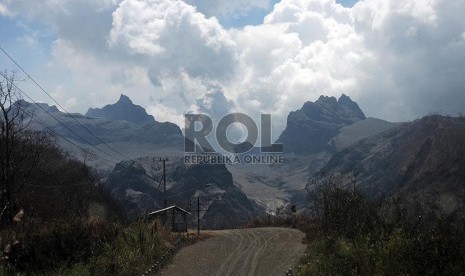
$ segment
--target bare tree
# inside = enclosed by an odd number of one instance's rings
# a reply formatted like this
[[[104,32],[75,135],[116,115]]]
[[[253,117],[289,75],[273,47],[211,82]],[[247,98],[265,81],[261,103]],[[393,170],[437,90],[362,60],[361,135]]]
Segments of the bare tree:
[[[47,146],[50,142],[46,134],[27,130],[28,125],[33,114],[24,111],[27,107],[28,103],[22,100],[18,89],[15,84],[15,73],[0,72],[0,175],[0,207],[3,211],[0,218],[3,225],[11,223],[15,212],[20,208],[17,205],[16,196],[29,181],[33,170],[38,163],[42,149]]]
[[[90,149],[86,148],[82,149],[81,150],[81,158],[84,165],[88,165],[87,161],[88,162],[91,162],[96,160],[97,157],[95,155]]]

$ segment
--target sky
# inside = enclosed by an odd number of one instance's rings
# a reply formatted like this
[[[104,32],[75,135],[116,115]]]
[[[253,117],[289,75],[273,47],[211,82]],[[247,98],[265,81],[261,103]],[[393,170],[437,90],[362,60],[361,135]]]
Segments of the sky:
[[[160,121],[171,121],[183,127],[185,113],[207,113],[217,119],[230,112],[242,112],[258,119],[260,113],[272,114],[274,139],[283,130],[289,112],[301,108],[306,101],[315,101],[321,95],[340,96],[343,92],[359,103],[366,115],[392,121],[408,121],[433,113],[457,115],[465,112],[465,0],[309,0],[50,0],[0,0],[0,45],[40,84],[69,111],[83,113],[90,107],[100,107],[116,101],[122,92]],[[0,51],[0,70],[16,70],[19,87],[38,102],[54,103],[29,80]]]

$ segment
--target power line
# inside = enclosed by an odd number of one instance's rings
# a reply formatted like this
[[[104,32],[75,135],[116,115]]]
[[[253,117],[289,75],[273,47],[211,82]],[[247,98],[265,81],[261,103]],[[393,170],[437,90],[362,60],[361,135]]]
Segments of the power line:
[[[85,152],[86,150],[75,143],[69,139],[65,136],[58,133],[52,128],[43,122],[40,121],[34,118],[33,115],[28,112],[24,110],[22,112],[27,113],[25,114],[29,115],[30,119],[37,123],[42,125],[43,126],[55,135],[58,136],[59,136],[64,139],[68,142],[81,150]],[[110,163],[116,164],[116,162],[112,161],[100,156],[95,153],[91,153],[95,156],[100,159]]]
[[[52,118],[65,128],[70,132],[74,134],[77,137],[96,149],[110,157],[118,161],[122,161],[121,160],[97,147],[91,143],[86,139],[75,132],[58,119],[47,110],[35,101],[23,91],[15,84],[13,84],[14,86],[21,94],[25,96]]]
[[[103,144],[111,150],[123,157],[123,158],[131,160],[132,159],[128,157],[112,147],[102,140],[97,136],[89,129],[78,120],[70,113],[56,100],[48,93],[46,91],[31,75],[27,73],[23,67],[18,64],[4,49],[1,45],[0,49],[21,71],[39,87],[42,92],[43,92],[59,106],[66,113],[82,127],[94,137]]]
[[[87,150],[83,148],[75,143],[65,136],[57,132],[51,127],[46,124],[34,118],[33,115],[25,110],[21,110],[23,112],[30,116],[30,119],[40,124],[50,131],[54,134],[61,137],[71,144],[84,151],[86,151]],[[101,159],[108,162],[116,164],[117,162],[102,157],[95,153],[91,153]],[[63,125],[59,120],[52,115],[46,111],[39,105],[36,103],[34,103],[43,109],[49,115]],[[17,88],[20,92],[31,100],[33,101],[30,97],[21,90]],[[80,136],[73,132],[76,136],[81,138],[82,139]],[[110,156],[112,156],[105,152],[104,153]],[[72,131],[72,130],[68,128],[68,130]],[[96,149],[101,150],[99,149],[94,146]]]

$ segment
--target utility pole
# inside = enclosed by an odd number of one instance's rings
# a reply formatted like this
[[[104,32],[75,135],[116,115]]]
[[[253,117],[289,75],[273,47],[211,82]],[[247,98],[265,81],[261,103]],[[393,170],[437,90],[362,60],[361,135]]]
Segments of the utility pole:
[[[197,234],[199,238],[200,232],[200,211],[206,211],[204,212],[208,211],[208,207],[207,209],[201,209],[200,198],[200,196],[197,196],[197,209],[195,210],[191,210],[193,211],[197,211]]]
[[[162,162],[163,166],[163,173],[162,177],[163,183],[163,208],[166,208],[167,206],[166,189],[166,161],[168,161],[168,158],[159,158],[160,162]],[[155,157],[154,160],[153,158],[154,162],[155,162]]]
[[[197,226],[198,237],[199,237],[200,231],[200,197],[197,197],[197,213],[198,217]]]
[[[163,162],[163,198],[164,196],[163,205],[165,209],[167,207],[166,190],[166,164],[165,164],[168,159],[166,158],[160,160]]]

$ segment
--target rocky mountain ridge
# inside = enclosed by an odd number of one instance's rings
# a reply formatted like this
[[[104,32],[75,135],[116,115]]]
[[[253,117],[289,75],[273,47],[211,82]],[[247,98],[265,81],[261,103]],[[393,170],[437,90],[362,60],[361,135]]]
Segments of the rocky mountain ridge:
[[[142,124],[121,118],[119,120],[91,117],[77,113],[69,114],[60,111],[54,106],[42,103],[37,104],[25,103],[27,114],[33,114],[34,118],[29,126],[32,129],[50,132],[57,140],[61,147],[80,158],[83,148],[90,154],[95,154],[119,162],[120,159],[137,158],[143,156],[154,155],[158,153],[168,155],[178,155],[182,153],[184,140],[181,129],[175,124],[168,122],[156,122],[151,115],[147,115],[142,107],[135,105],[129,100],[125,114],[145,114],[146,121]],[[95,157],[89,164],[103,170],[112,170],[115,164]],[[114,152],[109,147],[113,148],[122,153],[126,158]],[[123,95],[119,102],[126,101]],[[107,151],[110,155],[103,153]]]
[[[319,153],[328,149],[328,143],[338,132],[342,127],[350,125],[358,121],[367,119],[357,104],[343,93],[340,98],[321,96],[316,102],[306,102],[301,109],[291,112],[287,119],[287,124],[286,128],[278,139],[284,146],[284,151],[288,153],[307,154]]]
[[[182,194],[186,196],[182,201],[194,197],[215,198],[219,200],[208,200],[207,205],[214,209],[226,210],[225,213],[212,212],[205,215],[209,222],[218,221],[226,214],[231,221],[242,220],[257,210],[265,210],[271,213],[280,205],[295,202],[296,198],[301,198],[302,206],[307,204],[304,188],[315,173],[356,172],[361,186],[368,193],[374,195],[392,195],[398,193],[413,194],[422,191],[441,194],[442,201],[457,201],[462,198],[460,190],[460,170],[465,170],[460,163],[461,157],[452,151],[454,147],[461,150],[460,137],[463,137],[460,119],[434,116],[408,123],[392,123],[374,118],[366,118],[357,104],[344,94],[339,98],[321,96],[317,101],[305,103],[301,109],[290,113],[287,119],[288,123],[279,140],[285,147],[284,164],[247,166],[235,165],[209,167],[205,165],[190,167],[182,163],[183,136],[179,127],[170,123],[159,123],[138,108],[129,100],[122,96],[116,104],[106,106],[105,112],[125,103],[144,116],[140,120],[110,119],[90,117],[79,114],[71,115],[107,143],[130,156],[134,160],[121,162],[113,169],[114,163],[106,167],[108,177],[107,188],[129,216],[142,213],[152,208],[161,208],[162,195],[157,185],[159,173],[152,167],[131,162],[146,156],[168,156],[177,161],[172,164],[171,178],[174,184],[167,190],[172,196]],[[70,115],[60,112],[56,107],[42,104],[43,109],[57,117],[77,133],[88,139],[89,144],[50,119],[46,113],[35,106],[34,113],[36,118],[47,123],[56,131],[86,148],[98,147],[107,150],[102,144],[83,130]],[[193,183],[206,184],[215,183],[209,188],[189,190]],[[97,160],[88,164],[100,167],[103,162]],[[453,157],[455,164],[449,163],[447,157]],[[446,184],[440,184],[442,176]],[[40,125],[32,124],[40,130]]]
[[[142,125],[147,123],[151,123],[155,122],[155,118],[151,115],[147,114],[145,109],[139,105],[135,105],[130,99],[130,98],[123,94],[121,94],[119,100],[115,104],[111,104],[107,105],[102,108],[89,108],[85,115],[87,117],[91,117],[102,118],[110,121],[121,120],[127,121],[135,124]]]

